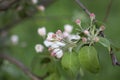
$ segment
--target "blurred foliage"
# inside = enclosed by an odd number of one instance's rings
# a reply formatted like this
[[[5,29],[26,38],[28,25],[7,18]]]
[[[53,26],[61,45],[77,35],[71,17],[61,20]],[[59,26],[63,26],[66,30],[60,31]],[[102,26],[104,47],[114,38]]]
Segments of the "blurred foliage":
[[[60,75],[60,70],[59,70],[61,66],[59,66],[57,61],[55,62],[51,60],[54,60],[50,58],[51,65],[45,61],[45,63],[43,60],[49,59],[47,55],[42,55],[45,53],[37,54],[34,49],[35,44],[40,43],[44,44],[43,43],[43,39],[37,34],[37,29],[44,26],[47,28],[47,32],[55,31],[58,29],[62,29],[63,31],[63,26],[66,24],[70,24],[74,26],[76,26],[74,22],[75,18],[81,17],[79,18],[83,20],[81,21],[85,21],[82,25],[88,26],[84,24],[89,21],[86,14],[82,11],[82,9],[78,6],[74,0],[57,0],[52,4],[46,7],[45,11],[43,12],[39,11],[32,17],[23,21],[11,29],[10,29],[8,33],[7,40],[4,40],[6,45],[4,49],[0,47],[0,51],[8,53],[16,58],[26,65],[29,68],[36,74],[39,76],[44,76],[47,72],[47,74],[52,73],[44,80],[59,80],[57,79],[63,80],[67,80],[62,76],[65,76],[63,72],[63,75]],[[109,55],[106,49],[102,48],[101,45],[96,45],[99,55],[101,68],[100,72],[96,74],[92,74],[86,71],[84,71],[84,76],[78,76],[78,80],[119,80],[120,78],[119,73],[120,75],[120,68],[116,66],[112,66],[111,60]],[[119,24],[120,18],[119,19],[120,13],[119,8],[120,10],[119,0],[117,0],[113,2],[112,8],[109,16],[108,21],[106,24],[106,28],[105,32],[106,36],[112,42],[116,44],[114,45],[120,47],[120,37],[117,36],[120,34],[120,26],[119,28],[120,22]],[[1,63],[0,68],[0,80],[29,80],[29,78],[18,68],[14,65],[5,60]],[[102,21],[105,15],[106,10],[108,4],[110,0],[81,0],[86,6],[90,11],[95,13],[98,20]],[[24,10],[25,8],[32,10],[34,9],[34,5],[28,5],[24,4],[24,1],[19,4],[24,7],[26,7],[20,12],[18,12],[13,9],[8,10],[5,12],[0,12],[0,28],[4,27],[4,26],[12,21],[17,18],[23,18],[25,15]],[[10,40],[11,35],[15,35],[13,34],[18,35],[19,39],[19,41],[18,45],[12,45],[9,40]],[[119,60],[120,60],[120,52],[116,52],[116,54]],[[58,74],[53,72],[57,70],[58,69],[55,68],[59,68]],[[29,4],[29,0],[27,0]],[[2,42],[0,42],[1,46]],[[0,41],[2,40],[1,38]],[[47,53],[49,52],[44,52]]]

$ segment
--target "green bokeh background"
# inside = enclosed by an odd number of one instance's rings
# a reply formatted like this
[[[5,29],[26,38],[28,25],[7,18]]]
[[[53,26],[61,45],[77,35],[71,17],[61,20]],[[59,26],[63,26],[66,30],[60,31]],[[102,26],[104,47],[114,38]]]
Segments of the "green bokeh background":
[[[14,46],[12,45],[11,45],[3,51],[8,53],[22,62],[36,74],[37,74],[39,75],[45,71],[42,69],[47,69],[47,67],[39,68],[39,65],[37,67],[31,64],[34,58],[36,64],[39,64],[39,57],[42,55],[35,52],[34,46],[39,43],[44,43],[41,41],[43,41],[42,37],[39,36],[37,32],[37,28],[45,26],[47,28],[47,32],[53,31],[53,32],[59,29],[62,29],[62,31],[65,24],[70,24],[74,26],[75,24],[73,20],[75,19],[73,19],[76,15],[80,15],[84,16],[85,15],[84,13],[77,3],[73,0],[56,0],[56,2],[49,6],[45,9],[45,12],[37,12],[34,16],[27,20],[25,20],[11,29],[9,32],[8,40],[10,37],[10,36],[14,34],[19,36],[19,44]],[[99,73],[95,74],[90,73],[86,71],[85,70],[84,76],[82,76],[81,75],[80,80],[119,80],[120,78],[120,67],[116,66],[112,66],[111,60],[107,50],[100,46],[97,46],[101,67],[101,69]],[[117,46],[120,47],[120,36],[119,38],[120,30],[120,6],[120,1],[118,0],[114,0],[116,1],[113,1],[112,7],[109,15],[107,23],[104,24],[106,24],[106,28],[105,33],[107,38]],[[14,65],[5,61],[5,65],[1,67],[0,72],[0,80],[30,80],[21,70]],[[95,13],[97,20],[102,21],[105,15],[108,3],[111,1],[109,0],[81,0],[86,7],[92,12]],[[119,61],[120,59],[120,52],[116,52],[116,54]],[[26,46],[24,47],[22,47],[22,45],[24,42]],[[5,24],[2,22],[0,22],[0,25]],[[33,66],[33,70],[32,68]]]

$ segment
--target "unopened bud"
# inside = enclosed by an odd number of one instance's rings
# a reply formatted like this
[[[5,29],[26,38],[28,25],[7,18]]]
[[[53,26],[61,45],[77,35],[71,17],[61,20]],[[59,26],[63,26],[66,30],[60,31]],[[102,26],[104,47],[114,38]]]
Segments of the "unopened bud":
[[[87,38],[83,37],[82,38],[82,42],[86,43],[87,42]]]
[[[95,18],[95,14],[93,13],[90,14],[90,19],[93,21]]]
[[[63,31],[59,30],[55,33],[57,34],[61,34],[62,32]]]
[[[80,19],[76,19],[76,22],[75,20],[76,24],[80,25],[81,24],[81,20]]]
[[[89,31],[88,30],[84,30],[84,34],[87,35],[89,35]]]
[[[55,38],[56,36],[56,34],[52,34],[52,38]]]
[[[41,36],[45,36],[46,34],[46,28],[44,27],[38,29],[38,34]]]
[[[54,57],[56,53],[55,52],[51,52],[51,56],[53,56]]]
[[[100,31],[104,31],[105,30],[105,26],[101,25],[103,26],[100,26]]]
[[[95,42],[98,42],[99,40],[98,36],[97,38],[96,36],[94,39]]]
[[[50,48],[48,48],[48,51],[52,51],[53,50],[50,46]]]

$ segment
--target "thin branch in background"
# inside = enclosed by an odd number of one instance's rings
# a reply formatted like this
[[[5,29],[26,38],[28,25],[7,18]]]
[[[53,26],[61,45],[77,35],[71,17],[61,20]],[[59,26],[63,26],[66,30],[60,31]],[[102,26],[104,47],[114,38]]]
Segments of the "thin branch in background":
[[[114,53],[112,47],[110,50],[110,55],[112,60],[112,64],[115,65],[116,65],[120,66],[120,64],[117,59],[116,55]]]
[[[26,19],[28,19],[32,17],[37,11],[36,9],[33,11],[27,11],[26,15],[23,17],[22,18],[13,20],[11,23],[5,25],[1,28],[0,29],[0,33],[5,32],[3,31],[7,31],[14,27],[18,24],[25,20]],[[8,0],[1,0],[3,1],[0,0],[0,11],[6,11],[7,10],[13,5],[17,2],[21,0],[10,0],[12,1]],[[47,0],[41,0],[41,3],[40,4],[45,6],[46,7],[47,7],[57,1],[55,0],[51,0],[45,1]]]
[[[46,7],[49,7],[47,6],[51,5],[52,2],[52,4],[56,2],[58,0],[41,0],[40,3],[40,5],[42,5]]]
[[[78,4],[86,13],[86,14],[90,15],[91,13],[82,3],[80,0],[75,0]]]
[[[111,8],[112,6],[113,0],[110,0],[109,4],[108,4],[107,8],[104,19],[103,18],[103,22],[107,22],[108,17],[110,13]]]
[[[20,1],[21,0],[1,0],[0,3],[0,11],[5,11],[9,9],[12,5]]]
[[[34,74],[22,63],[16,59],[6,54],[0,54],[0,58],[4,59],[14,64],[18,67],[29,77],[33,80],[41,80],[43,79],[39,77]]]

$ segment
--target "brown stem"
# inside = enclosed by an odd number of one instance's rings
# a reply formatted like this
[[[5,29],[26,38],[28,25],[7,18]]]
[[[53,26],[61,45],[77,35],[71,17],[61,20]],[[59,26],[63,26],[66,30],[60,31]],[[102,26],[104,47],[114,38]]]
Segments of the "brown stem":
[[[33,80],[41,80],[43,79],[38,77],[30,71],[25,65],[16,59],[6,54],[0,54],[0,58],[7,60],[12,63],[16,65],[18,67],[28,76]]]
[[[113,0],[110,0],[109,4],[108,4],[107,8],[104,19],[103,18],[103,22],[107,22],[108,17],[110,13],[111,8],[112,6]]]
[[[116,54],[115,56],[112,48],[111,47],[110,54],[112,60],[112,64],[115,65],[116,65],[120,66],[120,64],[117,59]]]
[[[91,13],[82,3],[80,0],[75,0],[78,4],[86,13],[86,14],[90,15]]]

